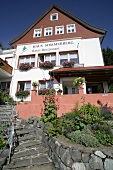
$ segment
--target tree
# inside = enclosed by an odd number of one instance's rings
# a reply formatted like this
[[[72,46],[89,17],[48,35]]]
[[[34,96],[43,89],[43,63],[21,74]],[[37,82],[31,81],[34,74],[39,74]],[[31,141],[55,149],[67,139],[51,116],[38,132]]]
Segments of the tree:
[[[2,42],[0,42],[0,49],[4,50],[2,49],[4,49],[3,46]]]
[[[103,54],[103,57],[105,65],[113,65],[113,50],[108,47],[105,47],[107,48],[102,50]]]

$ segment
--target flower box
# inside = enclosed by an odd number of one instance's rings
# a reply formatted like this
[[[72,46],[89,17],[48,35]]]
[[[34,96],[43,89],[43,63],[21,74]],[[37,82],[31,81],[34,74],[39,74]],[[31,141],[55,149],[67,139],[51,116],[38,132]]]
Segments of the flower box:
[[[21,63],[19,66],[19,70],[22,71],[26,71],[30,70],[33,66],[29,63]]]
[[[46,61],[42,63],[39,63],[39,67],[43,69],[51,69],[56,65],[54,63],[49,61]]]
[[[19,90],[21,91],[17,91],[15,94],[16,97],[20,99],[21,99],[22,102],[23,100],[23,99],[27,98],[30,94],[31,93],[27,90]]]
[[[65,61],[67,62],[63,62],[62,65],[64,68],[73,67],[75,63],[74,61]]]

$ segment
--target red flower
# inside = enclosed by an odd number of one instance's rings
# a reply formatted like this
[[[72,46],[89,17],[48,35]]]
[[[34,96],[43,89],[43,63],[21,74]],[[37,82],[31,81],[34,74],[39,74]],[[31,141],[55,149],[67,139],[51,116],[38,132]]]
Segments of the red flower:
[[[17,118],[17,116],[14,116],[15,121]]]

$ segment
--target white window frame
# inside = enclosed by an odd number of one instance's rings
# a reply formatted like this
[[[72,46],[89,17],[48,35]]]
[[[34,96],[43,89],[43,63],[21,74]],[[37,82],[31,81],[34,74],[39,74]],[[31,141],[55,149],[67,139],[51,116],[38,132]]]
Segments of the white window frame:
[[[35,56],[31,56],[33,55],[29,56],[20,56],[19,62],[19,65],[23,63],[27,63],[32,64],[32,58],[34,58],[33,67],[35,66]],[[29,58],[29,62],[26,62],[28,58]],[[23,62],[21,62],[20,63],[21,59],[23,59]]]
[[[55,29],[55,35],[65,34],[64,33],[64,26],[56,26]],[[60,31],[59,32],[59,33],[56,32]],[[62,31],[62,32],[61,33],[61,31]]]
[[[76,29],[75,24],[70,24],[68,25],[67,26],[67,33],[72,33],[76,32]],[[74,27],[72,28],[68,29],[70,28],[68,27]],[[71,30],[75,29],[74,30],[74,31]],[[70,30],[70,31],[69,32],[69,30]]]
[[[20,89],[20,84],[23,83],[24,85],[24,89],[22,90],[26,90],[30,91],[31,89],[31,81],[19,81],[18,84],[18,91],[23,89]],[[29,88],[27,87],[27,83],[29,83]]]
[[[40,59],[40,56],[43,56],[44,57],[44,61],[43,62],[48,61],[52,62],[56,65],[56,53],[51,53],[53,54],[43,54],[39,55],[39,62],[42,62]],[[55,61],[54,59],[55,62],[52,61],[52,55],[54,55],[55,57]],[[49,56],[49,60],[46,60],[46,56]]]
[[[44,88],[48,89],[53,86],[53,82],[50,80],[46,80],[45,82],[43,81],[39,81],[40,83],[40,90],[43,90]],[[43,89],[42,87],[41,89],[41,83],[45,84],[44,85]],[[50,86],[48,88],[48,83],[50,83]]]
[[[47,27],[49,28],[44,28],[44,36],[48,36],[52,36],[53,32],[53,27]],[[50,35],[49,33],[50,31],[51,33]],[[45,34],[47,33],[49,34],[47,35]]]
[[[78,53],[76,52],[65,52],[58,54],[61,56],[63,54],[67,57],[62,58],[66,61],[72,61],[74,60],[71,60],[70,55],[71,54],[75,53],[77,56],[78,57],[74,58],[78,60],[76,63],[79,63],[78,56]],[[61,61],[61,57],[59,57],[60,62],[60,66],[62,64]]]
[[[33,37],[36,38],[37,37],[41,37],[42,35],[42,29],[34,29],[34,33]],[[40,32],[40,34],[40,35],[34,36],[37,34],[39,34],[39,33],[35,33],[38,32]]]
[[[54,13],[50,15],[50,20],[53,21],[58,20],[58,13]],[[56,19],[53,19],[53,16],[56,16]]]

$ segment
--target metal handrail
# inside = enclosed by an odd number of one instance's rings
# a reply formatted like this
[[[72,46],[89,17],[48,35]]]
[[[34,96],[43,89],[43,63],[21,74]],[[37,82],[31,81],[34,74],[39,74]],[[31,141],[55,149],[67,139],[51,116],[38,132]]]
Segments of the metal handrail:
[[[9,147],[8,162],[9,165],[11,158],[11,154],[13,150],[14,144],[14,136],[16,136],[15,133],[16,133],[14,129],[13,114],[13,109],[11,112],[11,116],[9,116],[4,110],[1,118],[0,120],[1,124],[5,124],[8,123],[8,127],[4,130],[4,134],[7,138]],[[3,116],[3,115],[5,115],[5,119]],[[2,150],[1,154],[1,156],[3,152]],[[3,150],[6,150],[4,148],[6,147],[4,147]]]

